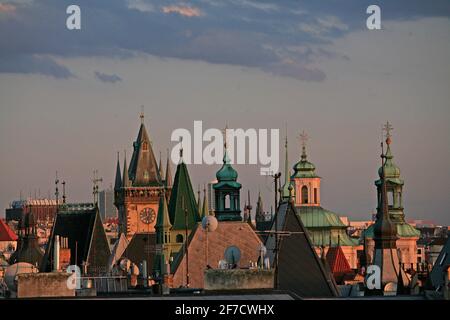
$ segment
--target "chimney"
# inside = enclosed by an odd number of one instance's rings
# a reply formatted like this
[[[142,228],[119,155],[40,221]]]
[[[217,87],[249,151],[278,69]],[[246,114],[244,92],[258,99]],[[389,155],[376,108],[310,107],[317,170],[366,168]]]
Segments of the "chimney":
[[[59,235],[55,235],[54,246],[54,263],[53,270],[54,272],[58,272],[59,271],[60,263],[60,242]]]

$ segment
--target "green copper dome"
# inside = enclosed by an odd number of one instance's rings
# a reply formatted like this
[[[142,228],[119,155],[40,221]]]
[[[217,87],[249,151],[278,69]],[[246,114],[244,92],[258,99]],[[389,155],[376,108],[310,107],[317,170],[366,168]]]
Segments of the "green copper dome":
[[[400,178],[400,170],[398,166],[392,161],[393,157],[393,156],[390,149],[390,145],[388,144],[386,153],[385,158],[386,156],[385,169],[384,167],[386,179],[396,179]],[[382,172],[383,168],[381,166],[378,171],[380,178],[382,177]]]
[[[295,164],[293,168],[295,172],[292,176],[292,178],[312,178],[317,177],[314,164],[308,161],[307,162],[307,157],[305,148],[303,145],[302,151],[301,160]]]
[[[236,170],[231,166],[230,161],[230,160],[226,151],[225,152],[223,160],[223,165],[220,170],[216,173],[216,177],[219,182],[222,181],[236,181],[238,177],[238,174]]]

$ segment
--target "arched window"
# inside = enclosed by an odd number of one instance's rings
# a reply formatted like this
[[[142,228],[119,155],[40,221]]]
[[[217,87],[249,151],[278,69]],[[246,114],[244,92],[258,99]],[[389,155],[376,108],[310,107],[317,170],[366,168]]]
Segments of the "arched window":
[[[303,204],[307,204],[308,202],[308,190],[307,186],[303,186],[301,190],[301,194],[302,202]]]
[[[314,188],[314,203],[317,204],[318,202],[318,193],[317,188]]]
[[[230,196],[231,195],[227,194],[225,196],[225,202],[224,206],[225,204],[225,209],[230,209],[230,203],[231,205]]]
[[[148,143],[145,141],[144,140],[142,147],[143,151],[147,151],[148,149]]]
[[[176,238],[176,242],[179,243],[183,243],[183,235],[179,234],[177,234]]]

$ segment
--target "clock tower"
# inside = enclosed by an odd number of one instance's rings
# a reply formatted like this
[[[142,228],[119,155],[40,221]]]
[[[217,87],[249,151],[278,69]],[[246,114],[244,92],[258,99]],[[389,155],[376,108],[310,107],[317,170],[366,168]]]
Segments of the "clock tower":
[[[114,193],[115,191],[115,204],[119,212],[119,228],[121,233],[124,233],[127,239],[131,239],[135,233],[154,233],[157,216],[160,195],[165,188],[167,188],[167,192],[170,196],[171,186],[171,182],[165,182],[162,178],[152,148],[152,144],[146,129],[144,122],[144,116],[142,112],[141,117],[141,124],[137,138],[133,145],[133,153],[129,167],[127,167],[127,161],[125,153],[122,178],[121,176],[119,158],[117,164],[116,175]]]

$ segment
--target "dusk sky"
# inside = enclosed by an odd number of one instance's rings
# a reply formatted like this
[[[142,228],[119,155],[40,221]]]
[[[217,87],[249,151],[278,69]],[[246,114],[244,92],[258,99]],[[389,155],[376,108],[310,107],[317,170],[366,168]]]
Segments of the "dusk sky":
[[[145,121],[156,157],[162,152],[165,167],[166,149],[175,145],[169,138],[174,129],[185,128],[192,131],[194,120],[203,120],[203,128],[223,128],[227,122],[229,128],[279,128],[282,141],[287,121],[290,167],[300,159],[299,133],[304,129],[310,137],[307,147],[308,159],[316,165],[316,171],[322,178],[322,206],[354,220],[369,220],[376,207],[376,189],[374,185],[380,161],[381,126],[388,120],[394,126],[391,149],[405,183],[404,200],[406,219],[426,219],[445,225],[450,224],[450,1],[292,1],[220,0],[181,1],[159,0],[111,0],[105,1],[71,0],[0,0],[0,216],[22,190],[24,198],[40,190],[41,196],[54,195],[55,170],[67,183],[68,201],[92,201],[92,171],[97,168],[105,189],[114,182],[117,151],[127,150],[129,161],[139,128],[141,105],[145,105]],[[243,188],[241,195],[242,204],[250,188],[254,207],[258,191],[262,193],[266,211],[270,209],[273,199],[271,178],[259,176],[259,165],[235,165]],[[213,180],[220,165],[188,165],[194,187]],[[81,7],[81,30],[66,30],[66,7],[75,3]],[[381,6],[382,30],[368,30],[366,9],[371,3]],[[280,164],[284,165],[284,143],[280,140]]]

